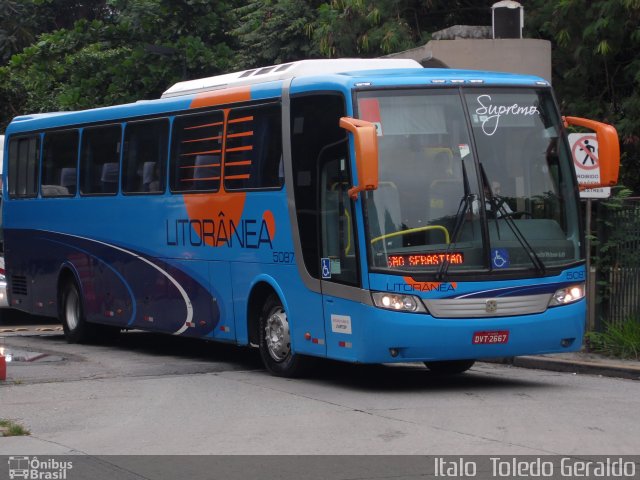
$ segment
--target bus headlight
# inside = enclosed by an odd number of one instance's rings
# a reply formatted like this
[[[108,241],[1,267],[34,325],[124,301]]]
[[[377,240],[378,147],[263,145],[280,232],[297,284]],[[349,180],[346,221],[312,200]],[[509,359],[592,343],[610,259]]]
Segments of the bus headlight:
[[[550,307],[568,304],[577,301],[581,299],[585,296],[585,284],[578,284],[562,288],[557,290],[552,297],[549,303]]]
[[[386,292],[372,292],[372,296],[374,303],[377,307],[391,310],[407,312],[426,312],[424,305],[418,296],[398,294]]]

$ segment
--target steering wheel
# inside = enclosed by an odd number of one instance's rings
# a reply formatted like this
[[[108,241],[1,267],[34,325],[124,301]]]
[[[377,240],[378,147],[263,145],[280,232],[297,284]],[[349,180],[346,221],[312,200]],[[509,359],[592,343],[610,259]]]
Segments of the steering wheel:
[[[533,214],[531,212],[525,211],[515,211],[513,212],[508,212],[507,215],[502,215],[504,216],[508,216],[520,219],[525,218],[523,217],[533,218]]]
[[[506,216],[520,219],[524,217],[533,218],[533,213],[526,211],[511,211],[509,207],[503,208],[507,202],[507,198],[496,195],[494,195],[494,203],[490,203],[491,208],[490,213],[493,218],[497,218],[506,217]]]

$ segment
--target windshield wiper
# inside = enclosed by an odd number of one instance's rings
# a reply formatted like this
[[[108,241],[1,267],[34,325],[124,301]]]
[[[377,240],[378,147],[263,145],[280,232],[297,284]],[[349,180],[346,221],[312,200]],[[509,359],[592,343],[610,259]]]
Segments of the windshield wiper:
[[[509,211],[505,208],[505,202],[499,200],[494,194],[483,164],[479,162],[482,183],[486,193],[488,193],[488,199],[492,209],[496,214],[496,228],[498,228],[498,218],[497,213],[501,212],[501,217],[507,224],[516,238],[528,255],[537,271],[543,276],[546,271],[544,264],[531,246],[515,223]]]
[[[464,195],[461,200],[456,214],[454,226],[450,240],[444,255],[444,259],[436,275],[436,280],[442,282],[444,280],[450,264],[449,255],[452,248],[457,242],[460,236],[466,219],[466,215],[472,205],[474,194],[472,194],[464,159],[461,159],[463,178]]]

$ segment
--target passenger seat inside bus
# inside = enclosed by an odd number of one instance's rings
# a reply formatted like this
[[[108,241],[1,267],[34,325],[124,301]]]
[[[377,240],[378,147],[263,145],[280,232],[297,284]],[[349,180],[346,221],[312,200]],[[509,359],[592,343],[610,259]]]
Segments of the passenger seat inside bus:
[[[220,155],[196,155],[196,162],[194,166],[193,178],[194,180],[203,181],[210,180],[216,176],[216,170],[217,166],[220,162]],[[196,184],[196,188],[204,188],[200,185]]]
[[[160,184],[159,175],[157,169],[158,162],[148,161],[143,163],[142,179],[143,185],[142,191],[147,192],[155,192],[160,191]]]
[[[74,167],[66,167],[61,169],[60,178],[60,185],[65,188],[66,188],[68,193],[75,195],[77,188],[77,169]]]
[[[102,164],[101,183],[102,193],[116,193],[118,188],[118,184],[119,166],[118,162],[110,162]]]

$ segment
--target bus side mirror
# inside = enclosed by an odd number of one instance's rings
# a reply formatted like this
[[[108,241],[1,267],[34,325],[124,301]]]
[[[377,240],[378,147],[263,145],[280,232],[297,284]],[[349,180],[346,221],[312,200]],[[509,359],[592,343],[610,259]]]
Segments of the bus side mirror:
[[[349,117],[341,117],[339,123],[340,127],[345,129],[353,134],[355,147],[356,162],[358,181],[359,185],[352,186],[348,191],[349,196],[355,200],[359,192],[370,190],[376,190],[378,187],[378,146],[376,126],[370,122]]]
[[[598,143],[598,162],[600,166],[600,183],[592,185],[583,185],[587,188],[594,188],[615,186],[618,181],[620,162],[620,149],[617,131],[613,126],[592,120],[578,117],[563,117],[565,128],[571,125],[580,126],[595,131]]]

